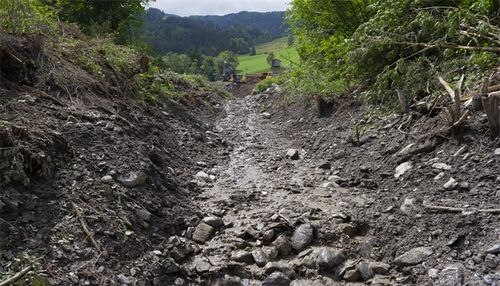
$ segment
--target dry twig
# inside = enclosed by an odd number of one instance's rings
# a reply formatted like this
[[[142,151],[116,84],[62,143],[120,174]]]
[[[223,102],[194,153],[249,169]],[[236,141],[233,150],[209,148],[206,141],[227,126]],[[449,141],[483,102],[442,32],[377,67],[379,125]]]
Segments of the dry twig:
[[[89,239],[92,244],[96,250],[97,250],[100,254],[101,250],[99,246],[95,240],[84,219],[78,207],[75,203],[72,203],[72,205],[74,209],[82,228],[87,237],[85,238]]]

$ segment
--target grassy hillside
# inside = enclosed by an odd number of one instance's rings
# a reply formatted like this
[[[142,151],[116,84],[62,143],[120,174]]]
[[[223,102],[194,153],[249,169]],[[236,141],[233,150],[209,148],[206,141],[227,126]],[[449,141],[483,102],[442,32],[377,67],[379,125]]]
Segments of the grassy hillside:
[[[289,68],[295,63],[299,63],[299,57],[297,52],[294,47],[288,47],[287,40],[287,36],[258,46],[257,45],[256,50],[257,54],[255,56],[243,55],[238,58],[240,64],[237,69],[239,73],[248,74],[266,72],[270,70],[270,67],[266,60],[269,53],[274,52],[276,58],[282,60],[282,64],[284,68]]]

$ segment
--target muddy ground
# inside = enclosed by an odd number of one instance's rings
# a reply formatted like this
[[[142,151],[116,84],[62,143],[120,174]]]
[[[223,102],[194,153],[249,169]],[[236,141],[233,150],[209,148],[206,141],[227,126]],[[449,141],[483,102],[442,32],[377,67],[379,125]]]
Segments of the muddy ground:
[[[35,267],[18,281],[24,285],[333,285],[359,284],[380,285],[495,285],[500,282],[498,204],[500,195],[498,191],[500,150],[497,142],[489,137],[486,118],[479,112],[471,116],[460,142],[449,136],[445,113],[416,108],[407,115],[374,115],[350,98],[327,105],[327,117],[319,117],[314,99],[293,99],[277,86],[259,95],[251,95],[252,84],[226,86],[236,97],[224,98],[214,94],[194,94],[169,100],[156,107],[125,97],[113,97],[94,94],[73,98],[39,90],[16,77],[0,79],[0,175],[0,282],[31,265]]]

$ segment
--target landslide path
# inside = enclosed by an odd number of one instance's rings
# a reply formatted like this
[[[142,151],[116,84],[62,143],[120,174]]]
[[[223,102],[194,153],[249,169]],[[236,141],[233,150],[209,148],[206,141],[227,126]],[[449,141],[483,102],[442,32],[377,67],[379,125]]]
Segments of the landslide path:
[[[367,122],[375,126],[361,136],[360,143],[353,144],[351,114],[339,111],[330,118],[317,118],[313,108],[304,108],[302,103],[275,110],[274,114],[266,113],[280,97],[276,92],[240,97],[225,103],[225,116],[215,123],[215,132],[230,144],[228,159],[217,164],[197,163],[202,171],[195,176],[202,190],[194,202],[204,213],[204,219],[193,221],[185,234],[186,242],[173,249],[174,260],[186,270],[187,279],[178,278],[177,283],[193,283],[197,285],[345,285],[351,283],[365,283],[373,285],[482,285],[494,283],[498,278],[495,270],[498,265],[498,219],[496,214],[477,212],[478,209],[494,209],[496,204],[489,199],[495,189],[496,175],[492,175],[487,166],[497,165],[494,145],[487,146],[485,142],[467,141],[461,145],[444,138],[432,135],[418,139],[396,129],[394,122],[404,122],[405,118],[390,117],[377,123]],[[442,123],[439,118],[417,117],[409,131],[423,134]],[[464,208],[464,212],[430,209],[430,205]],[[191,240],[196,252],[190,258],[183,255]],[[360,113],[359,108],[347,106],[355,115]],[[490,162],[469,159],[478,155]],[[452,177],[456,182],[446,187]]]

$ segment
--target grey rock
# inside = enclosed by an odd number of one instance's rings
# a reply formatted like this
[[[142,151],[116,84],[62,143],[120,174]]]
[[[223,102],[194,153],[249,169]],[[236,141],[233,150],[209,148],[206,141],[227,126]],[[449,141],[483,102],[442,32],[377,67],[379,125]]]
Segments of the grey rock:
[[[284,274],[281,272],[274,272],[266,278],[262,284],[262,286],[288,286],[291,284],[291,280]]]
[[[256,240],[260,238],[261,234],[262,233],[256,230],[252,227],[249,227],[245,230],[244,235],[247,235],[252,238]]]
[[[123,274],[119,274],[117,277],[117,282],[121,284],[127,285],[131,283],[130,279]]]
[[[168,258],[164,260],[162,264],[162,269],[165,274],[170,274],[178,272],[180,269],[178,264],[171,258]]]
[[[333,175],[329,177],[328,180],[338,184],[349,181],[337,175]]]
[[[204,259],[197,257],[194,261],[194,266],[197,272],[200,273],[205,273],[210,271],[211,265],[206,259]]]
[[[408,170],[412,169],[413,166],[411,162],[404,162],[396,167],[395,172],[394,178],[398,178],[405,174]]]
[[[130,173],[123,175],[121,175],[117,177],[117,181],[124,186],[127,187],[131,188],[136,187],[142,185],[146,182],[147,178],[147,175],[142,172],[130,172]]]
[[[487,251],[486,249],[486,253],[493,254],[499,254],[500,252],[500,244],[496,244],[490,248]]]
[[[267,119],[271,119],[272,115],[270,113],[266,112],[265,112],[261,114],[262,116],[262,118]]]
[[[496,148],[498,149],[495,149],[494,154],[496,155],[500,155],[500,148]]]
[[[487,254],[485,258],[485,262],[486,266],[490,268],[491,269],[495,269],[499,264],[499,259],[497,255],[491,254]]]
[[[439,274],[437,280],[434,284],[434,285],[441,286],[458,286],[463,285],[463,280],[465,269],[465,267],[461,264],[452,264],[454,265],[449,265],[444,268]]]
[[[179,286],[185,285],[185,280],[179,277],[175,279],[174,284],[174,285]]]
[[[278,257],[279,253],[276,247],[272,246],[268,247],[263,247],[262,250],[265,254],[269,261],[270,260],[274,260]]]
[[[458,186],[458,182],[453,178],[450,178],[447,183],[446,183],[443,185],[444,189],[449,190],[453,190]]]
[[[201,171],[197,173],[196,173],[195,177],[203,181],[208,183],[212,183],[213,181],[213,179],[206,173],[202,171]]]
[[[486,275],[483,277],[483,281],[488,285],[499,285],[496,283],[500,283],[500,273],[493,273],[495,274],[490,274]]]
[[[324,161],[320,163],[318,167],[320,169],[326,170],[330,170],[331,168],[332,167],[330,162],[328,161]]]
[[[439,174],[434,177],[434,181],[438,181],[442,179],[445,175],[445,174],[444,172],[440,172]]]
[[[355,269],[350,269],[352,270],[347,270],[343,276],[343,279],[350,282],[354,282],[360,280],[361,276],[359,272]]]
[[[291,246],[290,242],[284,235],[280,235],[272,244],[274,246],[275,246],[278,251],[279,256],[284,257],[285,257],[290,254],[291,250]]]
[[[435,163],[431,166],[435,169],[446,171],[448,171],[452,169],[452,167],[451,166],[444,163]]]
[[[373,271],[370,267],[369,263],[365,261],[361,261],[357,266],[356,268],[360,275],[362,280],[366,281],[374,277],[374,275],[375,275]]]
[[[139,209],[137,210],[136,211],[136,215],[142,220],[149,222],[151,219],[152,214],[148,211],[144,209]]]
[[[101,181],[105,183],[109,183],[113,182],[113,177],[110,175],[106,175],[102,177],[101,180]]]
[[[268,258],[262,249],[257,249],[252,251],[252,256],[257,266],[262,267],[266,265],[268,261]]]
[[[203,222],[200,222],[194,231],[192,235],[192,239],[197,242],[200,243],[204,243],[210,239],[216,230],[211,226]]]
[[[222,285],[225,286],[243,286],[241,278],[236,276],[230,276],[226,274],[223,281]]]
[[[236,250],[231,253],[231,260],[238,262],[240,262],[250,264],[254,263],[254,259],[252,253],[242,250]]]
[[[395,257],[394,263],[399,266],[406,266],[415,265],[420,263],[424,261],[425,259],[433,254],[433,252],[432,248],[428,247],[418,247],[412,249],[396,258]]]
[[[342,251],[326,248],[321,248],[319,251],[317,259],[318,260],[318,264],[319,266],[327,269],[331,269],[341,264],[345,261],[345,257]]]
[[[175,261],[180,263],[180,262],[186,258],[187,254],[185,250],[181,248],[177,247],[175,247],[170,251],[170,255]]]
[[[457,186],[458,189],[463,191],[467,191],[470,190],[470,184],[467,182],[460,182]]]
[[[215,228],[217,228],[223,226],[224,224],[223,220],[219,217],[214,216],[210,216],[208,217],[204,217],[202,221],[207,224]]]
[[[265,231],[262,237],[262,240],[265,242],[270,242],[274,239],[275,235],[275,231],[272,229]]]
[[[294,149],[288,149],[286,153],[286,158],[293,160],[298,160],[300,158],[300,154],[298,150]]]
[[[291,247],[297,251],[301,251],[306,247],[313,241],[314,235],[314,229],[312,225],[308,223],[307,223],[300,225],[294,232],[291,239]]]
[[[374,274],[384,275],[388,273],[389,273],[391,266],[388,264],[381,262],[370,262],[369,265],[370,269],[372,270]]]
[[[415,198],[411,198],[407,197],[408,198],[405,198],[401,206],[400,207],[401,212],[402,212],[406,215],[411,216],[418,212],[419,210],[417,206],[416,205],[417,201]]]

